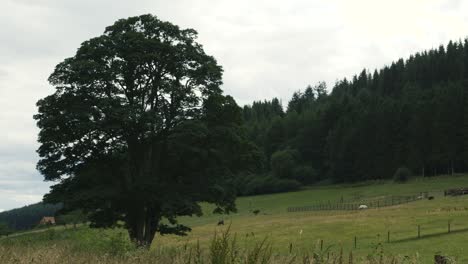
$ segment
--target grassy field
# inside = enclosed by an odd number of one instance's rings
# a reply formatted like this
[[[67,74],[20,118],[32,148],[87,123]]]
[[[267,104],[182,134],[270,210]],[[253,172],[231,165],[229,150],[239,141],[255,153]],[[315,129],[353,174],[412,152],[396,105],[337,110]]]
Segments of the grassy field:
[[[416,179],[404,184],[397,184],[390,182],[372,182],[353,185],[339,185],[312,187],[301,191],[289,193],[238,198],[238,213],[223,217],[226,225],[230,225],[231,235],[235,236],[239,247],[246,249],[253,248],[266,238],[276,256],[303,256],[314,252],[339,254],[342,250],[347,257],[351,251],[355,258],[362,259],[370,255],[377,255],[381,252],[388,256],[408,256],[412,259],[418,259],[420,263],[433,263],[434,255],[441,254],[454,257],[458,263],[468,263],[468,251],[464,250],[468,242],[468,196],[452,197],[443,197],[443,190],[456,187],[468,187],[468,175]],[[103,252],[110,255],[117,255],[131,250],[125,231],[117,229],[111,230],[92,230],[84,227],[74,230],[53,229],[42,232],[21,235],[6,239],[0,239],[0,246],[4,255],[8,252],[21,255],[21,250],[29,250],[30,255],[41,248],[53,248],[58,252],[67,246],[74,252],[86,252],[90,258]],[[201,248],[210,248],[214,232],[221,232],[228,227],[217,227],[220,216],[211,214],[209,206],[205,206],[205,216],[198,218],[180,218],[182,222],[192,227],[193,231],[187,237],[166,236],[162,237],[158,236],[153,244],[152,252],[171,252],[178,249],[195,248],[198,242]],[[286,208],[296,206],[306,206],[319,202],[356,201],[400,195],[415,195],[421,192],[428,192],[435,200],[426,199],[402,205],[358,211],[317,211],[297,213],[288,213]],[[261,211],[257,216],[251,212],[257,209]],[[447,233],[449,220],[451,224],[451,232]],[[418,226],[420,226],[420,238],[418,238]],[[388,232],[390,232],[390,243],[388,243]],[[322,251],[319,242],[323,241]]]

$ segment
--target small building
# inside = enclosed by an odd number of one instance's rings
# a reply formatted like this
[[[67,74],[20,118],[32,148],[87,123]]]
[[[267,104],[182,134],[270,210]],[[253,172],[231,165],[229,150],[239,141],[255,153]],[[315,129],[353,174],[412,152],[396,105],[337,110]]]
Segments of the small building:
[[[42,225],[55,225],[56,223],[55,218],[53,217],[48,217],[46,216],[42,218],[39,224]]]

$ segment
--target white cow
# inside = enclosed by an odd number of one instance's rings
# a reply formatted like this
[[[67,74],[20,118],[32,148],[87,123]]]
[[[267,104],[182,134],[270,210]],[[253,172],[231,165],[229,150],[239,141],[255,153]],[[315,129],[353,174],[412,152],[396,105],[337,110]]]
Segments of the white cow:
[[[361,205],[357,208],[361,210],[364,209],[368,209],[368,206],[366,205]]]

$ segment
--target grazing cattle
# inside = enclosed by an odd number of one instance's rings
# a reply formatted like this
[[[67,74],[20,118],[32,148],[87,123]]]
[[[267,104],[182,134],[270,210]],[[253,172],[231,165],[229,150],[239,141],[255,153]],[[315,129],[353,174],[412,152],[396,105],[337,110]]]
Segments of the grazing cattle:
[[[430,196],[429,195],[428,200],[434,200],[434,196]]]
[[[361,205],[357,208],[361,210],[365,209],[368,209],[368,206],[366,205]]]
[[[220,225],[224,225],[224,220],[220,220],[220,222],[219,220],[217,225],[219,226]]]
[[[261,212],[259,211],[261,210],[257,209],[253,211],[254,215],[257,215]]]

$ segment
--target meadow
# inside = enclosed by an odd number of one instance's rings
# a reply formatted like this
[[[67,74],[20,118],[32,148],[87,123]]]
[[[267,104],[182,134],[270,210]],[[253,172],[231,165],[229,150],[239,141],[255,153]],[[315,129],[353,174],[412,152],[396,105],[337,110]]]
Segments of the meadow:
[[[168,236],[157,236],[149,253],[134,249],[124,229],[95,230],[82,225],[78,229],[58,227],[40,232],[20,234],[0,239],[0,262],[29,263],[53,256],[58,262],[48,259],[50,263],[58,263],[67,257],[70,263],[81,258],[81,263],[249,263],[329,263],[320,258],[329,259],[330,263],[350,263],[350,254],[355,263],[433,263],[435,254],[450,256],[457,263],[468,263],[468,251],[464,250],[468,242],[468,196],[444,197],[443,190],[451,188],[468,187],[468,175],[457,175],[413,179],[403,184],[384,181],[342,185],[328,185],[312,187],[295,192],[247,197],[240,197],[237,201],[238,212],[227,216],[213,215],[209,205],[204,205],[204,217],[184,217],[179,220],[193,228],[192,232],[186,237]],[[405,204],[366,210],[287,212],[287,207],[306,206],[320,202],[329,203],[352,201],[357,202],[393,196],[416,195],[426,191],[434,200],[423,199]],[[241,262],[214,262],[213,255],[219,249],[241,255]],[[252,255],[257,255],[255,262],[246,261]],[[225,226],[216,225],[220,219],[224,220]],[[204,256],[204,262],[195,262],[198,254],[199,260]],[[219,239],[228,236],[225,242]],[[229,251],[229,246],[236,249]]]

